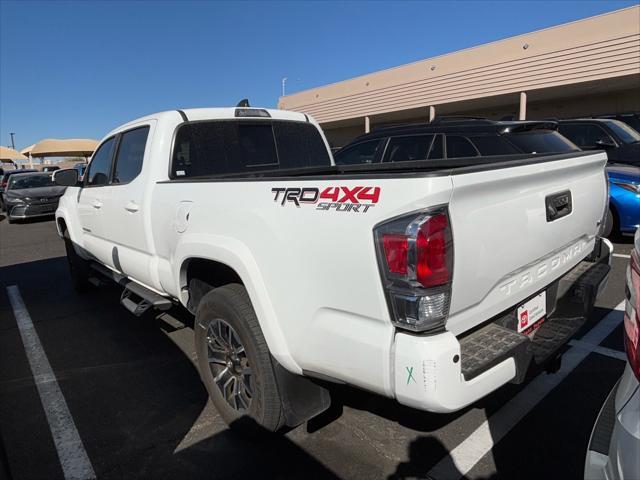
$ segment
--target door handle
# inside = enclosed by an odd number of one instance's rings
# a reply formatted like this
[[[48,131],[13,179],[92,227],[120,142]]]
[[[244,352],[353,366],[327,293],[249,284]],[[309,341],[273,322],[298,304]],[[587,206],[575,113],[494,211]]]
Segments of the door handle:
[[[92,203],[93,208],[98,209],[100,209],[104,203],[99,200],[94,200]]]
[[[139,205],[132,201],[131,201],[127,203],[124,208],[129,212],[134,213],[138,211],[139,211]]]

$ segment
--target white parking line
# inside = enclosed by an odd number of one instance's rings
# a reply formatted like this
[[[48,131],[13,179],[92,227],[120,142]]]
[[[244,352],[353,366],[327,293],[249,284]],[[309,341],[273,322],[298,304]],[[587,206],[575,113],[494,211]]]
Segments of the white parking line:
[[[466,474],[528,413],[550,392],[560,383],[590,354],[590,350],[572,347],[564,353],[560,370],[554,374],[541,374],[537,377],[493,415],[482,424],[469,436],[429,471],[428,476],[441,480],[457,480]],[[624,300],[610,312],[580,340],[584,343],[596,345],[602,341],[622,322],[624,305]]]
[[[625,254],[621,254],[613,253],[612,256],[615,257],[630,259],[630,255]]]
[[[25,306],[17,285],[7,286],[7,292],[35,382],[46,416],[65,479],[92,479],[96,478],[95,472],[86,452],[72,417],[29,314]]]
[[[619,360],[626,361],[627,357],[625,352],[620,351],[597,345],[590,344],[580,340],[571,340],[568,345],[587,350],[591,352],[617,359]]]

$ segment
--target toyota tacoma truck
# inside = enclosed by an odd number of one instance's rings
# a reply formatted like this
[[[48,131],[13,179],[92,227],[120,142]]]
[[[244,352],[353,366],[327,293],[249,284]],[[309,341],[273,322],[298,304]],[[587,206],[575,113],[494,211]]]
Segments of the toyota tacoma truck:
[[[81,292],[107,278],[123,286],[121,305],[137,316],[151,308],[165,310],[180,304],[195,316],[194,332],[199,374],[223,420],[241,426],[243,419],[271,431],[298,425],[329,407],[331,383],[348,384],[428,412],[456,412],[509,382],[523,382],[527,372],[550,365],[585,321],[610,272],[611,243],[599,237],[607,209],[606,153],[573,151],[556,154],[526,154],[340,166],[334,165],[327,141],[317,123],[306,114],[246,107],[179,110],[149,115],[116,128],[101,141],[80,183],[75,169],[54,172],[55,182],[68,187],[55,214],[59,235],[64,238],[73,284]],[[536,122],[503,126],[526,135]]]

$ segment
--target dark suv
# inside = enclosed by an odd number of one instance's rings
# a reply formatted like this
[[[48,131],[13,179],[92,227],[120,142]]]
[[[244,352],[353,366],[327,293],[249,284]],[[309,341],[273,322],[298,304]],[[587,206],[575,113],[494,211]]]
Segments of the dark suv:
[[[481,156],[562,153],[579,150],[576,146],[557,132],[557,123],[552,121],[494,121],[485,119],[441,118],[430,123],[401,125],[379,128],[370,133],[357,138],[333,155],[336,165],[345,165],[367,163],[398,162],[434,159],[469,158]]]
[[[626,123],[612,119],[598,119],[590,118],[585,119],[559,120],[558,131],[569,139],[583,150],[605,150],[610,162],[630,164],[640,166],[640,134]]]
[[[607,114],[594,116],[593,118],[612,119],[620,121],[628,125],[640,133],[640,113],[621,113],[619,114]]]

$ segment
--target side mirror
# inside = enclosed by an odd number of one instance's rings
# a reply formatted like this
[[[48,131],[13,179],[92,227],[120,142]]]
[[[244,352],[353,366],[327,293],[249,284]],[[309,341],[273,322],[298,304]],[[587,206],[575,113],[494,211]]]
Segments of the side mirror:
[[[55,183],[60,186],[76,186],[78,182],[78,170],[71,168],[73,169],[65,169],[57,170],[53,173],[52,178]]]
[[[603,138],[596,141],[596,145],[597,147],[608,148],[616,147],[616,145],[611,139],[607,138]]]

